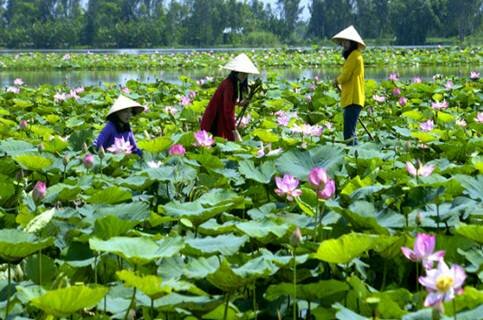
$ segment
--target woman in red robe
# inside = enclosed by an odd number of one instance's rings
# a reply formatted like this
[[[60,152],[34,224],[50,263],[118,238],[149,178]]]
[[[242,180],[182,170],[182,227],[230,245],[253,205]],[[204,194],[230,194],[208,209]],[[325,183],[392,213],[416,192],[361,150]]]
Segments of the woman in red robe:
[[[227,78],[223,80],[212,97],[203,115],[201,122],[201,129],[211,133],[215,136],[219,136],[231,141],[240,140],[235,121],[235,105],[244,106],[249,102],[245,99],[248,92],[248,86],[247,82],[248,74],[259,74],[259,72],[249,58],[245,54],[241,54],[226,64],[223,68],[231,71]]]

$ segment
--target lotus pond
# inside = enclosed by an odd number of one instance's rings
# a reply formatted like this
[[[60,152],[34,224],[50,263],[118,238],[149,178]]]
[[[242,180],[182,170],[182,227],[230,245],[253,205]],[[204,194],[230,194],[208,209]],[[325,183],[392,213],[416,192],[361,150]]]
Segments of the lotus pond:
[[[125,88],[115,85],[103,87],[27,86],[19,79],[0,94],[0,198],[1,318],[34,319],[345,319],[478,319],[483,311],[482,272],[483,225],[482,81],[476,72],[460,77],[437,76],[429,80],[402,80],[394,73],[381,81],[367,80],[367,105],[360,116],[368,131],[358,126],[359,145],[351,148],[342,143],[342,119],[338,94],[327,81],[316,79],[288,81],[267,76],[263,93],[257,95],[240,122],[242,142],[230,142],[199,135],[198,121],[220,79],[206,78],[194,80],[184,76],[180,83],[127,81]],[[131,122],[144,158],[128,153],[95,153],[88,147],[101,129],[106,111],[120,92],[146,105],[145,112]]]

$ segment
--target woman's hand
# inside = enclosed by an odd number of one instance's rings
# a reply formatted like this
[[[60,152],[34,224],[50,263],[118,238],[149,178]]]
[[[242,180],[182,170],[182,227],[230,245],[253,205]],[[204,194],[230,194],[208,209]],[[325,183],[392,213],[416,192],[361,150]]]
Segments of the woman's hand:
[[[239,134],[238,130],[233,130],[233,134],[234,134],[235,141],[242,141],[241,135]]]
[[[248,105],[249,101],[250,100],[244,99],[243,99],[239,102],[239,106],[244,107]]]

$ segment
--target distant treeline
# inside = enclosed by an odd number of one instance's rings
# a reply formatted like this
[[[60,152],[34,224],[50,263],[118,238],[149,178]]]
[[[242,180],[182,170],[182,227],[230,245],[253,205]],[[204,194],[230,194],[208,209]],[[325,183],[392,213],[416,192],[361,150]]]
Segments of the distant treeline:
[[[207,47],[212,46],[271,46],[283,44],[296,45],[316,43],[329,38],[343,28],[353,23],[365,39],[385,39],[386,44],[412,45],[425,44],[427,37],[447,38],[452,37],[462,40],[469,35],[482,33],[483,0],[311,0],[309,6],[310,17],[308,21],[301,21],[302,6],[299,0],[278,0],[273,7],[259,0],[186,0],[182,1],[154,0],[0,0],[0,47],[13,48],[71,48],[75,47],[128,48],[179,46]]]

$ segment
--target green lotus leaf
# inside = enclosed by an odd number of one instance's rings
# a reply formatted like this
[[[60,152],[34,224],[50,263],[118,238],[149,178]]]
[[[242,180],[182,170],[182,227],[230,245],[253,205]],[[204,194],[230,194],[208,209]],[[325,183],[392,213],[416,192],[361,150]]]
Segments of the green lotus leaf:
[[[122,270],[115,273],[117,274],[118,278],[124,282],[126,286],[130,287],[134,287],[138,289],[148,296],[152,299],[157,299],[165,295],[170,293],[172,291],[171,287],[162,284],[162,278],[152,275],[139,276],[135,272],[127,270]]]
[[[222,224],[218,224],[218,223],[215,218],[214,218],[205,222],[198,227],[198,232],[199,232],[204,235],[212,235],[210,236],[228,233],[232,233],[236,231],[236,226],[237,222],[233,221],[228,221]]]
[[[168,236],[163,239],[159,240],[156,241],[159,246],[159,250],[165,258],[167,257],[171,257],[176,255],[185,247],[184,240],[182,237],[178,237]]]
[[[172,293],[168,295],[157,299],[154,303],[154,307],[162,311],[174,311],[180,308],[195,311],[200,311],[207,312],[214,309],[217,306],[223,303],[222,297],[216,296],[196,296],[184,295],[177,293]]]
[[[276,164],[277,168],[280,173],[287,173],[300,179],[306,180],[311,169],[315,167],[322,167],[329,171],[331,175],[338,166],[342,164],[344,152],[342,147],[334,146],[320,146],[308,151],[304,151],[294,150],[286,152],[276,160]]]
[[[64,141],[61,137],[57,136],[55,136],[51,139],[50,139],[44,143],[45,150],[49,152],[54,153],[60,152],[64,150],[69,146],[68,142]]]
[[[228,320],[247,319],[251,319],[248,317],[243,317],[240,313],[240,312],[236,306],[230,303],[228,306],[225,317],[225,305],[223,304],[218,306],[213,310],[207,313],[202,316],[202,319],[213,320],[225,319]],[[253,315],[252,319],[255,316]]]
[[[33,234],[14,229],[2,229],[0,232],[0,257],[9,262],[16,262],[32,254],[33,253],[50,246],[54,243],[54,239],[52,237],[41,239],[38,238]]]
[[[78,117],[71,117],[66,121],[65,126],[69,128],[73,128],[82,126],[85,122],[84,120]]]
[[[0,174],[0,205],[4,204],[5,203],[14,195],[15,195],[15,186],[13,182],[13,180],[6,176]]]
[[[483,226],[481,225],[469,225],[461,224],[456,227],[455,232],[455,233],[463,236],[467,238],[475,241],[481,244],[483,243]]]
[[[101,286],[89,287],[82,285],[80,285],[49,291],[41,296],[30,301],[32,305],[44,311],[45,313],[59,317],[64,317],[86,308],[90,308],[94,306],[105,296],[109,289]]]
[[[103,205],[95,206],[94,210],[95,218],[102,216],[112,215],[124,220],[141,221],[149,218],[150,216],[149,206],[146,203],[137,201],[138,202],[125,203],[114,205]]]
[[[150,178],[157,181],[173,181],[174,169],[173,167],[163,166],[164,167],[154,168],[150,168],[146,170],[145,170]]]
[[[454,118],[456,117],[452,115],[444,112],[439,111],[437,114],[437,118],[438,122],[449,123],[449,122],[453,122],[457,119]]]
[[[205,276],[215,272],[219,268],[220,262],[217,256],[213,256],[206,258],[202,257],[193,259],[187,264],[184,270],[185,276],[190,279],[202,279],[207,277]]]
[[[153,153],[159,153],[164,151],[168,149],[172,143],[171,139],[168,137],[158,137],[151,140],[142,140],[138,142],[138,145],[140,149]]]
[[[31,220],[29,222],[25,228],[24,230],[27,232],[31,233],[35,233],[41,230],[42,229],[51,221],[55,214],[56,210],[55,208],[52,208],[36,216]]]
[[[23,108],[25,108],[33,106],[33,102],[27,100],[16,98],[12,99],[12,100],[16,107]]]
[[[483,175],[479,175],[474,178],[469,176],[463,175],[455,175],[455,179],[457,179],[461,184],[465,190],[465,194],[466,193],[473,199],[479,200],[483,200]]]
[[[47,168],[51,166],[53,162],[51,159],[39,155],[31,154],[20,154],[22,155],[17,155],[13,157],[14,160],[21,165],[24,169],[31,170],[42,170]]]
[[[274,164],[270,161],[264,162],[258,169],[255,165],[252,160],[244,160],[239,163],[239,172],[243,175],[248,179],[254,180],[261,183],[266,184],[270,182],[272,178],[276,171]]]
[[[418,132],[413,132],[412,131],[411,136],[417,139],[421,142],[424,143],[428,143],[436,140],[437,138],[434,134],[429,132],[425,132],[417,131]]]
[[[372,235],[364,234],[351,233],[342,236],[337,239],[326,240],[321,243],[314,257],[321,260],[332,263],[347,263],[367,251],[376,247],[380,237]]]
[[[193,249],[194,253],[199,252],[206,254],[212,254],[219,253],[228,256],[236,254],[240,248],[244,245],[248,238],[247,236],[238,237],[234,235],[230,234],[228,235],[222,235],[215,237],[196,238],[192,239],[188,239],[184,242],[188,245],[187,246]],[[190,251],[187,247],[184,251]]]
[[[223,168],[224,166],[223,162],[216,156],[209,154],[201,154],[189,153],[187,155],[189,159],[195,160],[203,166],[203,167],[213,169],[219,168]]]
[[[252,282],[254,280],[247,277],[237,275],[231,268],[229,263],[224,259],[217,270],[213,273],[208,275],[206,278],[212,285],[226,292],[233,292],[239,289]]]
[[[309,301],[318,301],[326,299],[332,295],[347,292],[350,288],[348,284],[344,282],[336,280],[322,280],[315,283],[305,284],[297,284],[297,298],[303,299]],[[265,293],[264,298],[270,301],[273,301],[284,296],[294,296],[294,288],[292,283],[281,283],[269,286]]]
[[[338,310],[335,316],[337,320],[368,320],[371,319],[360,315],[349,309],[344,307],[344,306],[339,303],[337,303],[332,307],[337,310]]]
[[[132,193],[127,189],[121,188],[116,186],[112,186],[101,190],[96,191],[93,195],[87,198],[87,203],[102,204],[115,204],[129,200],[132,198]]]
[[[40,284],[44,286],[51,283],[51,282],[57,275],[57,268],[55,263],[53,259],[48,256],[36,254],[26,258],[24,270],[27,277],[36,284]]]
[[[255,238],[263,243],[269,243],[273,241],[276,241],[281,238],[284,237],[290,228],[290,225],[277,223],[269,219],[265,219],[261,221],[251,221],[243,222],[236,224],[236,228],[238,229],[250,237]]]
[[[419,121],[423,119],[424,117],[424,116],[420,111],[416,110],[412,110],[404,112],[402,114],[403,117],[406,117],[416,121]]]
[[[54,131],[52,128],[42,125],[31,125],[29,128],[35,135],[40,136],[42,137],[44,141],[48,141],[53,135]]]
[[[58,183],[52,186],[47,189],[47,193],[45,198],[43,201],[47,203],[52,203],[56,201],[71,201],[77,199],[81,190],[80,186],[74,185],[70,185],[62,183]]]
[[[143,265],[165,256],[159,249],[159,245],[151,239],[147,238],[115,237],[105,241],[95,238],[89,238],[89,244],[91,249],[97,251],[113,253],[122,257],[136,265]]]
[[[257,129],[253,130],[252,135],[259,138],[259,139],[265,143],[274,143],[279,141],[280,139],[279,135],[275,133],[270,130],[258,128],[260,129]]]
[[[455,311],[458,312],[457,318],[460,319],[460,313],[462,310],[466,310],[475,308],[479,307],[480,311],[483,311],[483,291],[469,286],[465,286],[463,293],[455,297],[455,304],[452,302],[447,302],[444,304],[445,308],[448,312],[449,315],[454,315]],[[455,305],[456,310],[454,308]]]
[[[112,215],[108,215],[98,218],[95,222],[94,231],[92,235],[100,239],[105,240],[118,236],[121,236],[138,224],[138,221],[124,220]]]

